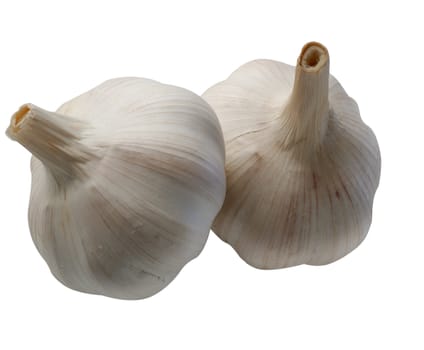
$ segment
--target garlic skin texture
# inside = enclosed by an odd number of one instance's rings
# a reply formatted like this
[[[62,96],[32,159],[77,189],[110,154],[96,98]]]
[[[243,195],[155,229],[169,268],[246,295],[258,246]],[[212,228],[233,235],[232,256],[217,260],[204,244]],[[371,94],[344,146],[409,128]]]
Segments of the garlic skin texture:
[[[365,237],[371,223],[373,198],[379,182],[381,162],[378,144],[373,132],[361,119],[357,104],[346,93],[336,79],[329,74],[329,51],[321,44],[312,42],[305,45],[295,67],[271,60],[255,60],[240,67],[226,80],[211,87],[202,96],[212,107],[220,120],[226,145],[226,162],[227,190],[225,202],[213,225],[213,231],[223,240],[229,243],[247,263],[257,268],[270,269],[287,267],[301,264],[320,265],[327,264],[339,259],[357,247]]]
[[[221,128],[214,112],[200,97],[184,89],[141,78],[120,78],[110,80],[62,105],[55,114],[30,104],[25,105],[13,116],[7,135],[19,142],[33,154],[31,162],[32,184],[29,211],[29,226],[34,243],[57,279],[70,288],[80,291],[124,299],[139,299],[153,295],[169,284],[186,263],[197,256],[204,247],[213,220],[222,205],[225,194],[225,151]]]

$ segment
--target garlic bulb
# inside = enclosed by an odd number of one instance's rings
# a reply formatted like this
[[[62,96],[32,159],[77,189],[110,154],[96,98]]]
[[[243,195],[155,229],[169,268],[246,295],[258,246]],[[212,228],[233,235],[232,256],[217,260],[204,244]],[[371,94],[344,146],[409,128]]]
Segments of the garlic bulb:
[[[141,78],[121,78],[110,80],[64,104],[55,114],[30,104],[23,105],[12,118],[7,134],[28,149],[34,156],[31,161],[32,185],[29,212],[29,226],[34,243],[57,279],[67,286],[76,290],[124,299],[136,299],[148,297],[164,288],[178,273],[185,264],[199,254],[205,243],[213,220],[222,205],[225,195],[224,144],[219,123],[212,109],[198,96],[184,89]]]
[[[303,47],[296,67],[269,60],[258,60],[247,63],[234,72],[228,79],[208,89],[202,96],[215,110],[222,126],[226,145],[226,162],[227,190],[225,202],[213,225],[213,229],[219,237],[230,244],[246,262],[256,267],[266,269],[287,267],[302,264],[318,265],[330,263],[342,257],[357,247],[367,234],[371,221],[373,199],[380,177],[380,156],[377,141],[372,131],[362,122],[356,102],[348,96],[336,79],[329,75],[329,58],[327,50],[322,44],[312,42]]]

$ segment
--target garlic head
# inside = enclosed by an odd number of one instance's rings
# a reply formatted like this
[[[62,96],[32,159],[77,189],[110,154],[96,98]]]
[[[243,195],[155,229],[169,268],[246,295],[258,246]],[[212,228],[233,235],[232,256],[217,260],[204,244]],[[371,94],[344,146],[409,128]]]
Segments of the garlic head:
[[[256,60],[239,67],[228,79],[213,86],[204,93],[203,97],[212,107],[220,120],[226,145],[227,194],[223,206],[213,225],[214,232],[225,241],[229,243],[246,262],[256,267],[266,269],[279,268],[303,264],[320,265],[332,262],[342,257],[357,247],[367,234],[371,221],[373,198],[379,182],[381,161],[378,144],[373,132],[361,119],[357,104],[347,94],[335,78],[329,74],[329,57],[327,49],[319,43],[311,42],[302,49],[296,67],[272,60]]]
[[[29,212],[29,226],[34,243],[57,279],[67,286],[76,290],[124,299],[136,299],[148,297],[163,289],[178,273],[186,263],[198,255],[206,242],[212,222],[223,202],[225,193],[225,177],[224,168],[225,152],[221,129],[213,111],[200,97],[184,89],[141,78],[119,78],[110,80],[62,105],[57,112],[49,112],[31,104],[26,104],[13,116],[7,135],[28,149],[33,155],[31,162],[32,182]]]

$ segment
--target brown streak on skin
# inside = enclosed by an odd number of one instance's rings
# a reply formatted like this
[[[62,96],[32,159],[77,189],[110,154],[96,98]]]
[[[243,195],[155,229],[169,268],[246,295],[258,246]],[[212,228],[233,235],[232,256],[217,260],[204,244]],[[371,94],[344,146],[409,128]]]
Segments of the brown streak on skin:
[[[313,189],[316,190],[317,188],[318,182],[316,174],[314,172],[312,173],[313,181]]]
[[[318,187],[318,178],[314,171],[312,174],[313,180],[313,188],[315,196],[315,201],[316,205],[315,210],[316,208],[316,215],[318,215],[319,203],[319,198],[317,189]]]
[[[339,177],[340,183],[343,188],[343,189],[347,196],[349,200],[352,204],[353,206],[353,202],[351,197],[345,185],[340,176],[339,174]]]
[[[254,152],[253,156],[254,156],[256,162],[260,161],[264,160],[263,159],[262,155],[258,152],[256,152],[258,151]]]
[[[340,194],[338,190],[336,190],[335,194],[338,200],[339,199],[340,201],[341,197]]]
[[[289,245],[292,241],[295,235],[294,229],[294,225],[296,220],[296,209],[295,211],[296,204],[292,198],[287,209],[287,214],[284,227],[284,231],[286,232],[286,244]]]
[[[328,196],[330,203],[331,208],[333,207],[333,203],[331,190],[327,187]]]

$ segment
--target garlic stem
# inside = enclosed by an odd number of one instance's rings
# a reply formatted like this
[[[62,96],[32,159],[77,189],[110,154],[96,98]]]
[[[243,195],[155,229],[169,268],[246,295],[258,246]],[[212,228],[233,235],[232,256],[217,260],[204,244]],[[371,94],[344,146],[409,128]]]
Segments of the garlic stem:
[[[95,158],[94,152],[83,142],[83,134],[90,128],[87,123],[71,117],[52,112],[47,111],[31,104],[25,104],[12,116],[11,123],[6,133],[11,139],[17,141],[26,148],[48,168],[56,180],[60,181],[82,177],[85,175],[81,165],[94,158]]]
[[[290,146],[301,141],[305,141],[314,147],[318,147],[327,129],[329,113],[329,103],[328,99],[329,83],[329,57],[327,49],[321,44],[314,42],[310,42],[304,46],[298,59],[296,68],[294,86],[290,97],[283,111],[284,129],[287,132],[282,143],[286,146]]]

